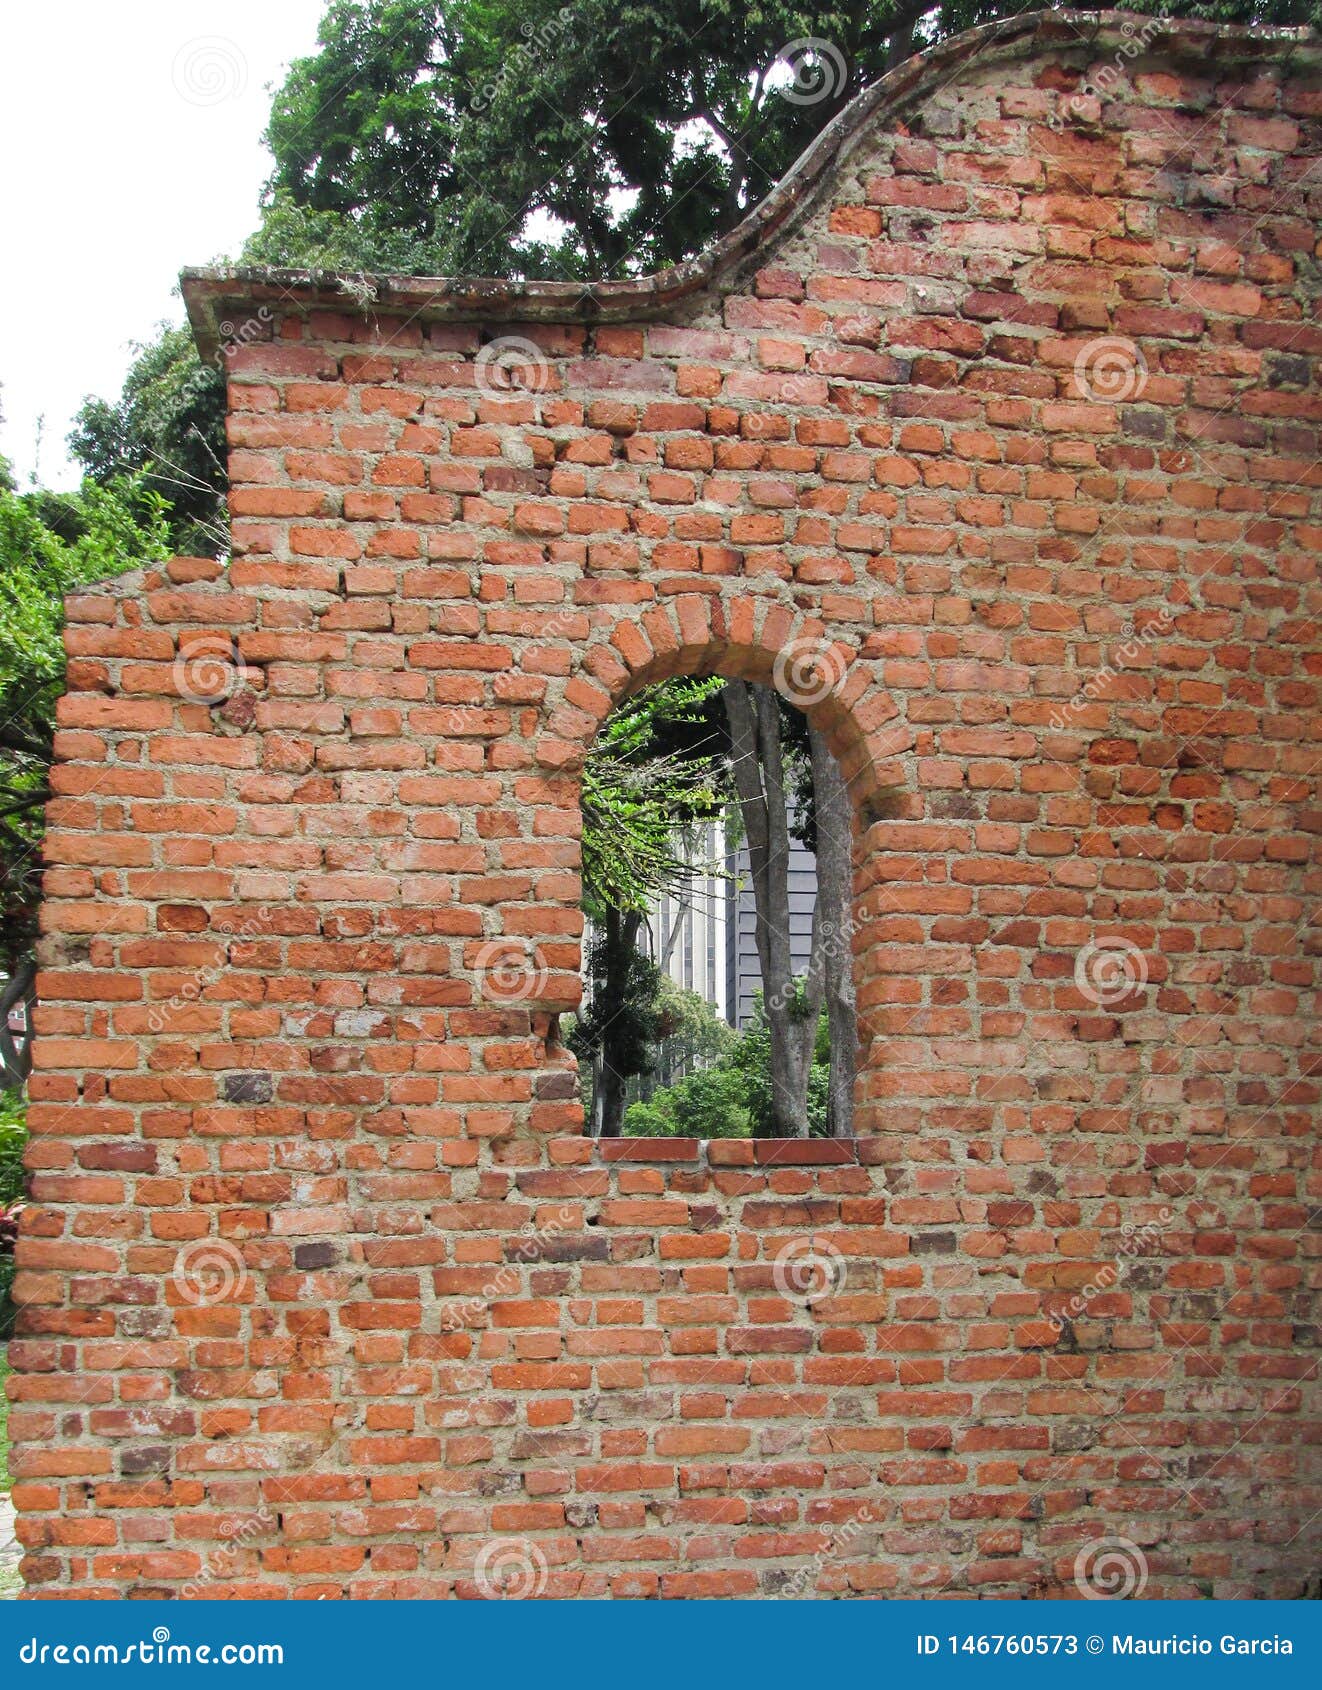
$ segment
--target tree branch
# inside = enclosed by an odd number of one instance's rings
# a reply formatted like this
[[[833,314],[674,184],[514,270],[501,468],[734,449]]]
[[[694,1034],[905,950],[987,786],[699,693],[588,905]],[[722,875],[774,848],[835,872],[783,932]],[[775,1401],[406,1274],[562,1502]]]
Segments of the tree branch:
[[[19,728],[15,727],[11,721],[0,726],[0,746],[43,763],[48,763],[52,756],[52,747],[30,737]]]
[[[886,69],[891,70],[903,63],[913,54],[913,28],[929,12],[935,9],[933,5],[922,0],[917,1],[898,12],[887,33],[888,47]]]
[[[30,794],[21,801],[6,805],[0,807],[0,819],[13,815],[18,815],[39,807],[49,801],[52,795],[49,789],[44,788]]]

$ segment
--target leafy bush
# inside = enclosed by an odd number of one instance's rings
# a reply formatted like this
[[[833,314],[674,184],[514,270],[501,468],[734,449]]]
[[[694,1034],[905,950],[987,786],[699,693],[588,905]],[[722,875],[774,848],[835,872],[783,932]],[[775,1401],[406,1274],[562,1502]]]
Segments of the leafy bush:
[[[647,1103],[634,1104],[626,1111],[624,1130],[628,1136],[675,1136],[707,1139],[749,1136],[749,1119],[743,1075],[731,1068],[719,1065],[695,1073],[660,1091]]]
[[[22,1159],[27,1136],[25,1099],[20,1091],[11,1091],[0,1095],[0,1208],[8,1207],[21,1198],[24,1190]]]
[[[14,1258],[18,1211],[22,1207],[23,1187],[22,1155],[26,1140],[25,1109],[22,1093],[10,1092],[0,1095],[0,1342],[12,1335],[15,1313],[11,1293],[15,1265]]]
[[[624,1123],[624,1137],[651,1137],[680,1136],[673,1115],[659,1100],[669,1096],[667,1091],[657,1094],[658,1101],[633,1103],[627,1107]]]
[[[17,1312],[12,1297],[12,1289],[15,1272],[14,1242],[17,1234],[17,1207],[11,1211],[0,1211],[0,1343],[6,1342],[13,1336]]]
[[[719,1039],[717,1060],[653,1094],[649,1099],[632,1104],[625,1114],[624,1131],[627,1136],[676,1136],[708,1139],[768,1135],[771,1116],[770,1032],[760,1004],[755,1017],[742,1032]],[[826,1136],[828,1129],[829,1033],[824,1013],[819,1023],[808,1089],[808,1120],[812,1136]]]
[[[64,596],[73,589],[164,557],[168,548],[163,504],[137,480],[121,479],[102,489],[89,481],[79,493],[15,493],[0,481],[0,720],[4,730],[0,738],[0,967],[13,974],[16,962],[29,953],[35,934],[40,875],[40,849],[56,704],[65,686]]]
[[[746,1105],[749,1110],[752,1136],[766,1136],[771,1116],[770,1031],[759,1002],[755,1017],[743,1030],[730,1058],[731,1066],[742,1076]]]
[[[112,490],[127,471],[135,471],[143,488],[160,499],[162,515],[168,527],[168,547],[187,555],[213,557],[229,550],[225,432],[226,384],[224,361],[202,362],[189,327],[161,325],[153,340],[133,347],[134,356],[118,402],[88,397],[78,415],[68,444],[93,482]]]

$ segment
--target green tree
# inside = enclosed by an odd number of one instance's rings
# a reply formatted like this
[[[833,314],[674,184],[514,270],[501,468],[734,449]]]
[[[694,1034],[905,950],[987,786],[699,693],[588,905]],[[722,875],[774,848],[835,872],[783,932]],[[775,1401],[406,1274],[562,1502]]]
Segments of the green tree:
[[[652,1067],[661,1086],[668,1086],[691,1073],[713,1065],[728,1054],[739,1038],[737,1033],[706,998],[663,976],[659,991],[660,1035]]]
[[[91,397],[82,406],[69,439],[70,450],[89,476],[102,487],[111,487],[127,474],[137,475],[145,489],[159,496],[167,519],[170,547],[183,555],[214,556],[229,550],[225,501],[227,470],[225,439],[226,384],[222,367],[202,363],[188,328],[162,326],[154,340],[138,346],[119,400],[114,403]]]
[[[591,992],[568,1041],[580,1063],[587,1063],[591,1074],[589,1128],[593,1137],[619,1137],[625,1114],[629,1080],[650,1070],[662,1020],[658,998],[661,975],[656,965],[637,950],[637,935],[643,919],[642,911],[607,908],[588,947],[585,962]]]
[[[655,1093],[650,1100],[629,1105],[625,1118],[625,1131],[632,1136],[676,1136],[706,1139],[749,1136],[750,1117],[744,1076],[726,1062],[696,1072]]]
[[[455,0],[443,6],[419,6],[410,0],[333,0],[322,23],[317,53],[296,62],[275,98],[267,137],[277,164],[269,186],[269,206],[291,203],[349,220],[391,250],[407,242],[422,273],[593,276],[652,269],[690,256],[738,220],[886,56],[888,33],[903,10],[891,4],[807,8],[775,4],[750,8],[740,0],[569,0]],[[812,35],[830,42],[842,57],[815,64],[827,97],[812,103],[784,100],[777,91],[777,57],[786,44]],[[538,212],[559,235],[534,239],[527,223]]]
[[[816,1066],[814,1052],[820,1011],[828,1009],[832,1034],[831,1122],[834,1136],[850,1135],[857,1045],[857,1020],[852,971],[852,821],[849,797],[841,771],[822,734],[799,712],[769,688],[732,679],[722,693],[730,728],[732,779],[747,847],[755,909],[755,938],[764,997],[761,1012],[768,1035],[770,1099],[764,1122],[770,1136],[803,1137],[816,1130],[810,1108]],[[807,971],[801,979],[793,974],[789,872],[791,838],[797,836],[816,853],[817,890]]]
[[[39,854],[51,758],[56,704],[65,684],[64,595],[74,589],[168,555],[169,541],[162,498],[138,480],[122,479],[105,488],[89,482],[79,494],[17,493],[0,486],[0,969],[10,980],[0,995],[0,1009],[29,995],[39,887]]]
[[[773,1054],[771,1029],[760,1000],[753,1018],[740,1034],[732,1031],[713,1062],[627,1107],[624,1126],[627,1133],[639,1136],[688,1136],[707,1138],[778,1135],[773,1092]],[[832,1035],[826,1013],[818,1021],[806,1093],[807,1131],[815,1137],[830,1134],[829,1103]]]
[[[354,229],[353,248],[389,269],[402,254],[416,274],[603,276],[655,269],[691,256],[729,229],[784,175],[796,157],[859,90],[916,49],[983,21],[1025,10],[1024,0],[930,6],[922,0],[846,0],[817,5],[719,0],[457,0],[421,6],[412,0],[332,0],[322,21],[317,52],[295,62],[274,100],[267,138],[275,160],[266,206],[285,235],[290,206],[333,216]],[[1136,0],[1133,11],[1276,23],[1308,22],[1319,0],[1181,3]],[[297,247],[270,249],[297,263]],[[541,238],[529,227],[540,213]]]
[[[17,1219],[24,1191],[23,1150],[27,1138],[22,1095],[18,1091],[0,1092],[0,1343],[12,1335],[15,1310],[10,1296],[14,1272],[14,1249],[17,1237]]]
[[[676,838],[685,823],[718,814],[724,801],[726,773],[723,741],[715,729],[706,706],[722,690],[720,680],[677,680],[648,688],[621,703],[607,719],[586,760],[582,782],[584,903],[590,916],[601,918],[609,907],[646,913],[657,893],[681,885],[692,870]]]
[[[241,253],[243,263],[385,273],[583,278],[647,272],[691,257],[739,223],[850,98],[916,48],[1039,1],[926,5],[920,0],[852,0],[819,6],[733,0],[541,0],[329,0],[314,52],[296,61],[274,96],[267,135],[274,162],[257,229]],[[223,372],[200,364],[185,329],[170,329],[139,349],[119,401],[88,400],[70,442],[79,462],[102,483],[126,470],[146,471],[173,506],[171,535],[177,549],[210,555],[225,546]],[[1322,0],[1128,0],[1131,12],[1264,24],[1322,23]],[[820,43],[816,51],[787,50],[806,41]]]
[[[754,1136],[785,1137],[775,1092],[775,1054],[773,1032],[760,997],[753,1018],[741,1033],[728,1058],[728,1065],[740,1078]],[[828,1118],[829,1076],[832,1058],[831,1033],[825,1012],[816,1020],[804,1091],[805,1131],[808,1136],[827,1136],[831,1130]]]

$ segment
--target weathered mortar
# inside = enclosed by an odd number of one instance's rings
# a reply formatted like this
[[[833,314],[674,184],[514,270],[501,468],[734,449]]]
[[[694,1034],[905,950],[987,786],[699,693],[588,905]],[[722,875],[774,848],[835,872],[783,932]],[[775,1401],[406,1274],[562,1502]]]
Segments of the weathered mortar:
[[[34,1595],[473,1595],[508,1571],[551,1595],[1074,1594],[1076,1556],[1101,1537],[1138,1545],[1150,1595],[1300,1595],[1317,1560],[1315,1268],[1307,1222],[1317,1195],[1315,965],[1308,953],[1317,726],[1319,60],[1312,43],[1171,25],[1131,62],[1119,25],[1053,15],[976,32],[887,81],[712,262],[612,291],[388,282],[361,308],[331,279],[196,275],[187,290],[204,344],[230,323],[233,567],[183,560],[74,600],[51,818],[44,969],[12,1430],[26,1576]],[[865,1033],[856,1146],[589,1144],[556,1021],[579,991],[578,764],[612,702],[645,679],[688,670],[785,680],[787,651],[835,683],[818,705],[857,800],[855,961]],[[482,346],[505,335],[540,348],[538,385],[510,400],[478,386]],[[804,1295],[794,1267],[809,1248],[837,1275],[833,1296]]]

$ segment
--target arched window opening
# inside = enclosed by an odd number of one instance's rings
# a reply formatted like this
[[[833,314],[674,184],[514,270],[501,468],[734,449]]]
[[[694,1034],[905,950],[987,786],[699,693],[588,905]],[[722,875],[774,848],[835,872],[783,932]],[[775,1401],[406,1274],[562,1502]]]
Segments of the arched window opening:
[[[851,1136],[858,1038],[852,964],[852,812],[844,777],[821,731],[776,690],[744,679],[663,680],[629,696],[611,712],[586,759],[583,781],[584,977],[584,1003],[567,1036],[579,1062],[585,1117],[592,1136],[776,1137]]]

